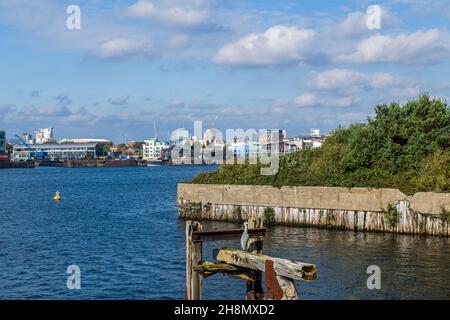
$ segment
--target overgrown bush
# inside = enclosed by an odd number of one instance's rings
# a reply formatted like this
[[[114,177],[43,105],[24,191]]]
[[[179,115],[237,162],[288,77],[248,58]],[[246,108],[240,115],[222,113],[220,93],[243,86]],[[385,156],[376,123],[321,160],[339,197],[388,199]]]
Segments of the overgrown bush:
[[[450,211],[449,211],[444,207],[442,207],[442,209],[441,216],[444,221],[449,222],[450,222]]]
[[[241,205],[240,207],[239,205],[235,207],[233,211],[234,219],[238,221],[241,221],[242,219],[242,210]]]
[[[383,209],[382,211],[384,218],[384,219],[388,224],[391,227],[393,227],[397,225],[399,219],[399,215],[396,206],[392,204],[389,204],[386,209]]]
[[[267,225],[271,225],[275,223],[275,212],[274,208],[270,207],[266,207],[264,210],[264,216],[265,222]]]
[[[396,102],[375,106],[375,117],[368,119],[367,124],[355,124],[345,128],[340,126],[331,133],[320,148],[300,151],[281,157],[278,174],[271,176],[264,176],[260,174],[261,165],[222,165],[219,171],[201,174],[193,179],[194,183],[267,185],[278,186],[333,186],[348,187],[397,188],[407,194],[422,191],[450,192],[450,110],[446,101],[423,94],[418,99],[409,101],[403,106]]]

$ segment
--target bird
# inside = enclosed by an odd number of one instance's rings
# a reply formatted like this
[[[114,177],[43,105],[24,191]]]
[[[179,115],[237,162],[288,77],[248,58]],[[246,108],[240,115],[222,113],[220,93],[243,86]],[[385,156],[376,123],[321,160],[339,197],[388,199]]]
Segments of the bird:
[[[246,222],[244,222],[244,230],[242,234],[240,242],[241,242],[241,247],[243,251],[247,251],[248,247],[249,236],[248,233],[248,223]]]

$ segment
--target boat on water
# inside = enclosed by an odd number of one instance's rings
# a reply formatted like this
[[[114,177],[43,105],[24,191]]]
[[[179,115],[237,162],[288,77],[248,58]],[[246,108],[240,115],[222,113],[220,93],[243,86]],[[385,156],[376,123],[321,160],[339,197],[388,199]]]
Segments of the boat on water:
[[[147,161],[147,165],[148,167],[155,166],[160,166],[162,165],[162,161],[160,160],[154,160],[152,161]]]

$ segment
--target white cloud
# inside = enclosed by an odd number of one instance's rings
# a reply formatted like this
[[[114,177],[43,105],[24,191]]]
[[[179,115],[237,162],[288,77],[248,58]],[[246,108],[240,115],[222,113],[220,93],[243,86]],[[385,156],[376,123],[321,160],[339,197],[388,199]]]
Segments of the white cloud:
[[[8,104],[4,105],[0,105],[0,119],[3,119],[7,115],[14,112],[16,109],[17,108],[13,105],[11,104]]]
[[[296,106],[303,107],[308,107],[313,106],[318,103],[318,100],[315,94],[310,93],[306,93],[295,98],[294,99],[293,101]]]
[[[165,23],[183,26],[196,26],[205,23],[209,17],[208,2],[200,0],[168,1],[150,1],[140,0],[128,7],[125,14],[130,17],[134,17],[154,19]]]
[[[55,99],[58,103],[58,105],[63,106],[67,106],[71,104],[72,103],[72,99],[69,96],[65,95],[59,95],[55,97]]]
[[[375,31],[367,29],[367,21],[368,17],[366,12],[350,12],[342,23],[339,24],[338,29],[340,35],[350,37],[367,35]],[[399,18],[384,7],[381,7],[381,28],[384,29],[391,26],[397,25],[399,22]]]
[[[262,66],[300,62],[305,58],[310,48],[311,43],[316,34],[315,31],[307,29],[300,29],[278,25],[272,27],[261,33],[253,33],[234,42],[227,44],[220,49],[213,59],[215,63],[236,66]]]
[[[367,15],[361,12],[352,12],[347,15],[345,20],[339,25],[339,33],[345,36],[350,36],[366,34],[369,31],[366,25]]]
[[[419,96],[421,92],[419,86],[411,86],[413,87],[409,87],[394,89],[392,92],[393,97],[400,98],[413,98]]]
[[[284,106],[307,107],[349,107],[355,105],[359,102],[359,99],[352,96],[329,96],[319,95],[315,93],[305,93],[299,96],[298,96],[291,100],[287,99],[278,99],[274,101],[274,107],[279,108]]]
[[[321,104],[325,106],[336,107],[348,107],[357,104],[359,101],[359,99],[355,97],[349,96],[345,96],[347,97],[342,97],[326,98],[321,100]]]
[[[366,24],[367,16],[366,12],[350,12],[344,20],[339,22],[333,21],[313,29],[299,28],[294,26],[276,25],[269,28],[263,32],[254,32],[226,44],[219,49],[213,59],[214,63],[235,66],[265,66],[291,64],[308,64],[346,62],[354,62],[342,60],[353,51],[357,50],[358,39],[369,36],[378,30],[369,30]],[[382,26],[384,31],[388,26],[398,25],[398,18],[382,7]],[[337,56],[342,61],[337,61]]]
[[[184,101],[180,99],[173,99],[168,103],[167,108],[172,109],[181,109],[185,107],[186,105]]]
[[[312,72],[306,85],[310,88],[322,91],[336,91],[353,92],[362,88],[367,89],[376,89],[397,86],[410,85],[411,81],[406,78],[385,73],[380,73],[368,74],[346,69],[333,69],[320,72]]]
[[[101,6],[95,1],[81,5],[82,13],[82,25],[80,30],[68,31],[66,25],[67,14],[61,10],[61,5],[52,0],[41,0],[31,6],[27,0],[17,0],[13,1],[0,1],[0,24],[13,27],[25,32],[20,33],[26,35],[25,42],[30,43],[35,42],[39,45],[48,48],[60,47],[66,49],[77,50],[99,58],[132,58],[139,57],[152,58],[163,55],[174,49],[187,45],[188,38],[178,35],[180,33],[166,28],[156,28],[149,34],[147,26],[137,23],[130,23],[118,15],[116,11]],[[167,5],[172,1],[167,1]]]
[[[31,98],[35,98],[37,99],[41,97],[41,92],[39,90],[35,90],[31,92],[30,95]]]
[[[127,95],[125,96],[117,97],[113,98],[109,98],[108,101],[110,104],[115,105],[124,105],[128,104],[130,98],[131,97]]]
[[[83,107],[77,108],[79,110],[73,111],[66,106],[56,105],[58,106],[43,106],[39,107],[33,106],[28,106],[23,108],[19,110],[15,115],[18,121],[38,121],[42,122],[43,120],[47,121],[51,118],[52,124],[55,120],[60,121],[63,123],[71,122],[84,123],[90,123],[98,117],[90,113]]]
[[[127,8],[126,13],[128,16],[135,17],[148,17],[155,13],[154,12],[155,9],[153,3],[145,1],[137,1],[136,3],[132,5]]]
[[[450,35],[446,32],[436,29],[427,29],[429,30],[419,31],[410,34],[384,35],[378,34],[370,37],[360,42],[357,47],[355,52],[337,57],[337,62],[356,63],[384,63],[427,64],[438,62],[450,56]]]
[[[135,56],[150,57],[155,54],[155,53],[151,44],[149,41],[139,40],[133,40],[125,38],[115,38],[101,44],[99,53],[100,57],[105,58],[118,58],[128,56]]]
[[[173,49],[188,47],[190,40],[189,36],[184,34],[179,34],[181,35],[174,35],[172,36],[167,40],[166,47]]]

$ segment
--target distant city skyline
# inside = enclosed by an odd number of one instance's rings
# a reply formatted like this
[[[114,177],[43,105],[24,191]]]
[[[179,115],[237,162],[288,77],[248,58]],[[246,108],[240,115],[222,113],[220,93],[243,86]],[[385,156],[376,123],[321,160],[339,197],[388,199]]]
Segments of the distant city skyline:
[[[310,128],[318,128],[325,134],[339,125],[365,121],[376,104],[398,101],[402,103],[425,92],[448,100],[450,87],[450,5],[449,1],[393,0],[372,2],[363,0],[330,1],[268,1],[170,0],[65,1],[41,0],[35,3],[23,0],[12,0],[0,2],[0,128],[5,130],[9,139],[24,132],[34,133],[38,128],[53,127],[57,138],[103,138],[115,141],[122,134],[139,141],[153,137],[155,120],[158,138],[167,139],[169,132],[181,127],[191,130],[194,120],[202,120],[205,127],[227,128],[286,129],[289,136],[309,133]],[[81,29],[67,29],[67,8],[74,4],[81,9]],[[371,5],[378,5],[381,11],[381,29],[369,29],[367,9]]]

